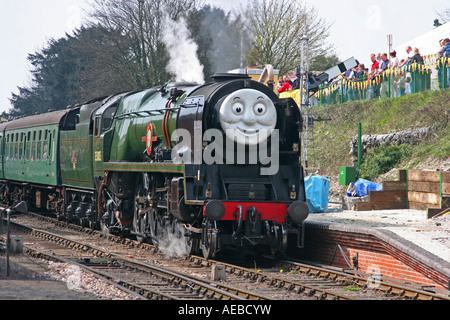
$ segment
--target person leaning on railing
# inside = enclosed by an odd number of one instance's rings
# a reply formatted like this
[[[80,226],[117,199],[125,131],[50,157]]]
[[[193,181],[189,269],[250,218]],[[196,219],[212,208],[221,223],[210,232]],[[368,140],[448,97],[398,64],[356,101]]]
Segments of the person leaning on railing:
[[[412,63],[424,64],[424,61],[422,56],[421,56],[418,48],[415,48],[414,51],[414,56],[412,58]]]
[[[445,38],[443,44],[443,57],[448,58],[450,58],[450,40],[449,38]],[[448,88],[450,85],[450,65],[447,59],[446,70],[446,83],[443,85]]]
[[[395,50],[391,52],[390,53],[390,63],[389,68],[391,69],[395,69],[399,67],[400,66],[400,62],[397,56],[397,54]]]

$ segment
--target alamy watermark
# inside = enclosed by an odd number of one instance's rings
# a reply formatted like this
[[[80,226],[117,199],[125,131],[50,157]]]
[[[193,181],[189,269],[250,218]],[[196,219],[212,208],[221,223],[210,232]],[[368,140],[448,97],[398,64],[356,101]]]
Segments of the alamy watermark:
[[[260,175],[273,175],[277,173],[279,169],[279,129],[263,129],[255,131],[246,131],[238,129],[226,129],[225,139],[222,131],[215,129],[208,129],[203,133],[201,120],[194,123],[194,131],[193,135],[186,129],[176,129],[172,134],[172,140],[177,141],[177,145],[172,149],[172,161],[177,164],[200,164],[204,163],[208,165],[219,164],[236,164],[240,165],[247,164],[255,165],[259,163],[263,165],[260,171]],[[270,146],[270,150],[268,143],[269,137],[271,137]]]

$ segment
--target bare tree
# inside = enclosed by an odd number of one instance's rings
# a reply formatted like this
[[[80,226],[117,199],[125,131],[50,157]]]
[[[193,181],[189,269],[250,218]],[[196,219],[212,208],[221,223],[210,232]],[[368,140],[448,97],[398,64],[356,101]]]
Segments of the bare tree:
[[[247,58],[250,65],[258,66],[270,63],[280,70],[280,73],[286,73],[300,63],[300,43],[302,36],[306,35],[309,39],[310,50],[309,54],[311,59],[318,56],[330,54],[333,50],[333,46],[326,41],[329,35],[329,30],[331,26],[322,19],[318,17],[317,10],[312,7],[310,9],[303,1],[293,0],[252,0],[244,12],[248,20],[248,30],[253,40],[252,48],[249,53]]]
[[[92,24],[98,24],[107,30],[122,34],[122,39],[116,38],[115,45],[111,50],[118,50],[124,63],[134,76],[135,86],[141,88],[161,84],[168,80],[169,76],[165,68],[168,57],[162,39],[162,35],[166,17],[175,20],[197,7],[198,0],[92,0],[92,10],[89,15]],[[123,41],[124,36],[129,41]]]
[[[444,9],[440,12],[435,11],[439,17],[440,20],[438,20],[439,25],[445,24],[446,23],[450,21],[450,8],[445,8],[447,9]]]

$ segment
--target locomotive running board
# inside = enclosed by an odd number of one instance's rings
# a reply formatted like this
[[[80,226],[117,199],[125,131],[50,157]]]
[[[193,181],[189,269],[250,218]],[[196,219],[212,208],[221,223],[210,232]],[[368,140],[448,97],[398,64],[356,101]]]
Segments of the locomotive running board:
[[[104,165],[104,170],[107,171],[137,172],[158,172],[177,173],[184,174],[185,170],[183,164],[163,163],[148,163],[126,162],[105,162]]]

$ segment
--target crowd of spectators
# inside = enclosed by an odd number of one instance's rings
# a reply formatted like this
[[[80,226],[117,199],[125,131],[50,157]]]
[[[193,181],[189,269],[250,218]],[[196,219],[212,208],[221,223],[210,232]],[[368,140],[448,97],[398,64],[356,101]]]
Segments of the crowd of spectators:
[[[397,52],[393,51],[388,54],[386,53],[371,54],[370,57],[371,63],[370,67],[366,67],[365,64],[357,62],[357,66],[348,70],[337,78],[330,80],[330,82],[338,81],[343,78],[349,81],[357,81],[372,80],[387,70],[399,70],[404,67],[415,63],[420,64],[424,64],[424,59],[418,48],[413,48],[410,46],[406,47],[407,58],[399,60],[397,56]],[[278,93],[298,89],[298,83],[294,72],[291,72],[280,77],[277,86]],[[438,58],[446,57],[450,57],[450,39],[448,38],[440,40],[440,45],[441,49],[438,53]]]
[[[364,64],[360,64],[356,67],[351,69],[344,73],[344,77],[348,80],[366,80],[373,79],[383,73],[388,69],[393,70],[401,68],[415,63],[420,64],[424,64],[424,59],[420,53],[419,49],[409,46],[406,48],[407,58],[405,59],[399,60],[397,56],[397,51],[391,51],[388,58],[387,53],[370,54],[371,65],[370,68],[366,68]],[[450,57],[450,39],[448,38],[440,40],[440,45],[441,49],[438,53],[438,58],[446,57]]]

